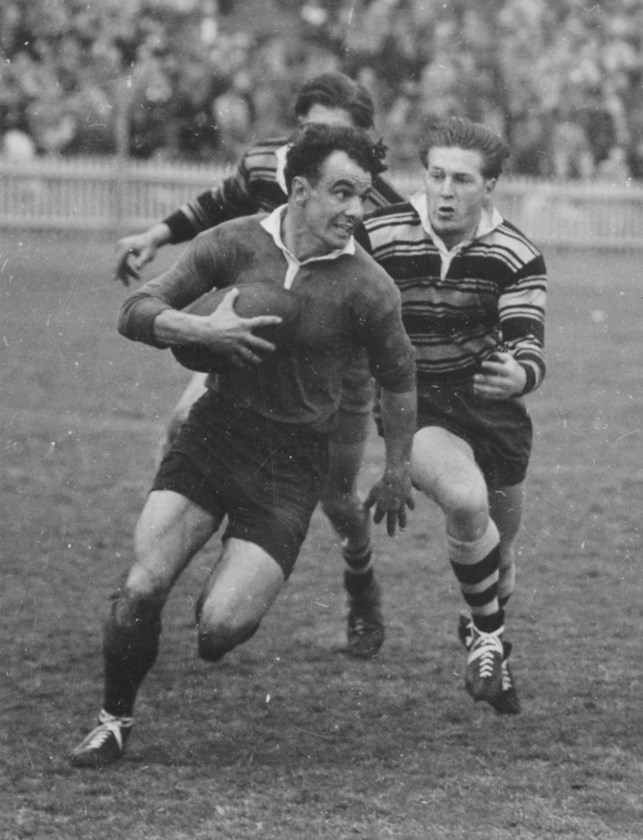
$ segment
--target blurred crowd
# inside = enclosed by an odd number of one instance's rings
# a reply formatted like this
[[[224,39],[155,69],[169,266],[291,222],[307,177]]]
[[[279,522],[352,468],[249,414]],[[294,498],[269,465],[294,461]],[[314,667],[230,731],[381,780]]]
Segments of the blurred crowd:
[[[328,69],[339,68],[366,83],[378,106],[378,130],[390,147],[389,164],[400,169],[415,161],[416,136],[427,119],[458,112],[487,123],[507,136],[514,150],[512,169],[517,174],[562,179],[600,177],[619,183],[643,176],[643,4],[638,0],[622,0],[592,5],[561,4],[554,0],[490,0],[484,3],[430,0],[85,0],[5,0],[0,9],[0,133],[5,156],[126,154],[142,158],[232,161],[253,138],[285,133],[292,125],[291,102],[303,80]]]

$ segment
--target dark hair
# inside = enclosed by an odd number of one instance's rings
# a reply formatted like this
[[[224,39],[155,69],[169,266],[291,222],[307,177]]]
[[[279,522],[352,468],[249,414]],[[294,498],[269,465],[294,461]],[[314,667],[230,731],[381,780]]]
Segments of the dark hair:
[[[483,124],[474,122],[464,117],[451,117],[440,122],[431,124],[425,129],[420,146],[420,159],[425,168],[428,166],[428,157],[430,149],[434,147],[457,147],[470,150],[479,151],[483,157],[482,173],[485,178],[497,178],[501,174],[504,163],[509,156],[510,150],[508,144],[500,137]]]
[[[383,167],[381,162],[382,150],[380,144],[374,144],[364,132],[353,128],[314,123],[304,126],[292,135],[287,153],[284,175],[289,194],[293,178],[297,176],[304,176],[314,184],[318,181],[323,163],[334,151],[343,151],[360,167],[374,176],[380,173]]]
[[[304,84],[295,103],[294,110],[296,118],[305,117],[313,106],[317,104],[332,108],[340,108],[346,110],[351,116],[356,126],[364,130],[371,130],[374,125],[374,104],[371,96],[365,87],[341,72],[333,71],[316,76]]]

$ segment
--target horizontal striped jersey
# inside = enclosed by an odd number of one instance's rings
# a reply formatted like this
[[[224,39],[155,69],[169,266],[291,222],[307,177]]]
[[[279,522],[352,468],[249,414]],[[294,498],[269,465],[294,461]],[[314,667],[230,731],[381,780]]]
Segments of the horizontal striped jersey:
[[[287,141],[283,138],[265,141],[252,147],[245,152],[234,173],[215,186],[184,204],[174,213],[163,220],[170,230],[172,243],[187,241],[195,237],[200,232],[232,219],[261,212],[269,212],[287,201],[282,171],[283,151]],[[400,202],[403,198],[382,176],[375,176],[368,197],[366,211]]]
[[[443,243],[441,249],[423,224],[419,210],[424,199],[421,193],[407,202],[376,211],[364,221],[358,240],[394,280],[401,293],[404,325],[416,350],[419,392],[425,384],[462,384],[470,381],[482,361],[499,348],[509,351],[525,369],[527,377],[524,393],[534,390],[541,383],[545,373],[544,346],[544,321],[547,279],[544,258],[538,249],[515,227],[494,210],[488,212],[488,222],[472,240],[461,244],[447,253]]]

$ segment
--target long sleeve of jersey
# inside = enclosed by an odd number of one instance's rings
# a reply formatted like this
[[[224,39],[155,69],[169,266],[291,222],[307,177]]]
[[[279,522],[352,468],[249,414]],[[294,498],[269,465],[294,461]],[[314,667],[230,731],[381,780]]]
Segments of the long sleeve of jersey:
[[[504,220],[488,233],[454,252],[446,267],[435,241],[424,231],[419,215],[409,203],[404,203],[375,212],[366,219],[355,237],[394,280],[401,293],[403,321],[417,354],[418,381],[420,385],[464,383],[471,380],[482,362],[502,343],[526,371],[524,394],[540,386],[545,374],[544,327],[547,279],[544,259],[539,251],[515,226]]]
[[[178,210],[163,220],[170,230],[172,244],[192,240],[196,235],[225,221],[259,212],[269,212],[286,201],[286,196],[277,179],[277,164],[276,151],[285,144],[283,138],[264,142],[247,150],[233,173],[211,188],[182,205]]]
[[[544,353],[545,329],[545,310],[547,279],[543,257],[539,255],[520,269],[516,274],[512,283],[505,287],[498,300],[498,312],[503,344],[525,370],[527,378],[523,393],[528,393],[536,389],[544,379],[546,369]]]

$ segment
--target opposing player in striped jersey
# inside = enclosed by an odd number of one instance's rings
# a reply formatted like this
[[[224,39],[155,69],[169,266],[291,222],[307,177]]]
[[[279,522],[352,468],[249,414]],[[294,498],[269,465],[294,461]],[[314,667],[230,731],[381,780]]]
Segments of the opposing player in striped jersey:
[[[467,650],[465,685],[474,699],[487,701],[501,714],[519,713],[519,699],[508,661],[511,645],[504,637],[505,610],[515,581],[514,545],[522,517],[525,479],[532,443],[532,426],[523,397],[539,386],[546,370],[543,356],[546,266],[539,250],[494,208],[490,198],[510,150],[503,140],[484,126],[462,118],[452,118],[427,130],[420,155],[425,168],[423,188],[408,202],[374,212],[365,222],[362,243],[394,279],[401,292],[404,324],[417,353],[418,429],[414,439],[412,473],[415,486],[438,504],[445,514],[449,559],[469,611],[460,615],[459,636]]]
[[[357,657],[372,657],[379,651],[384,639],[380,590],[373,571],[369,516],[363,509],[357,490],[357,478],[363,459],[365,442],[370,428],[374,386],[363,353],[345,377],[341,403],[330,446],[328,477],[321,504],[339,538],[345,564],[344,582],[348,595],[347,654]],[[127,285],[131,278],[138,278],[141,268],[152,260],[160,246],[188,241],[202,231],[234,218],[262,211],[271,211],[287,201],[284,170],[288,140],[281,138],[258,143],[244,154],[234,174],[185,204],[178,210],[143,233],[123,238],[118,244],[117,277]],[[374,127],[374,106],[371,96],[363,86],[342,73],[330,72],[313,78],[303,86],[295,102],[294,113],[299,124],[320,123],[346,126],[368,131]],[[185,419],[193,403],[206,389],[206,375],[197,374],[193,377],[173,411],[164,443],[165,450]],[[375,175],[366,203],[367,211],[401,201],[401,195],[380,175]]]

